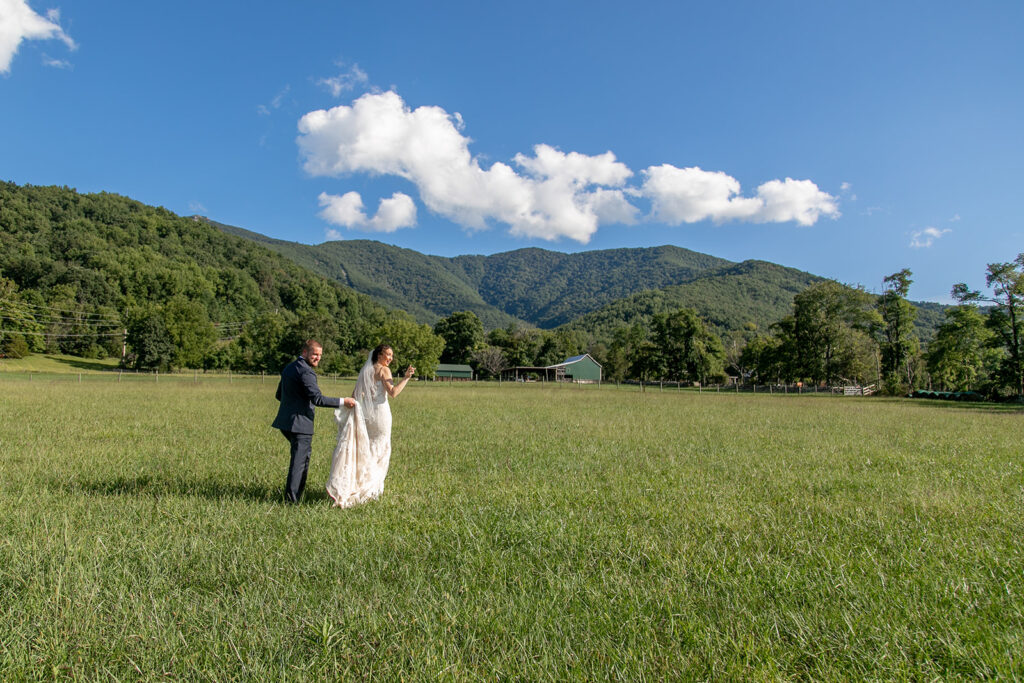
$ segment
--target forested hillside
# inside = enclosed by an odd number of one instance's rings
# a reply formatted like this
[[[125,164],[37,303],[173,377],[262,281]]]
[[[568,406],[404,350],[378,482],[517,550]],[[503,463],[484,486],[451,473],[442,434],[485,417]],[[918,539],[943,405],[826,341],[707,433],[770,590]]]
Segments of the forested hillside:
[[[420,321],[431,323],[458,310],[473,311],[488,329],[523,322],[548,330],[616,300],[644,290],[680,284],[732,264],[728,261],[674,246],[593,251],[570,254],[534,248],[528,248],[486,256],[468,255],[451,258],[429,255],[368,240],[333,241],[313,246],[276,240],[232,226],[210,222],[223,231],[255,240],[315,271],[373,297],[377,301],[406,310]]]
[[[568,329],[581,331],[599,338],[609,338],[617,327],[639,323],[646,326],[654,315],[667,313],[682,308],[693,308],[719,335],[732,330],[764,330],[790,312],[794,296],[811,284],[823,279],[808,273],[762,261],[748,261],[727,266],[687,284],[648,290],[618,300],[580,317],[566,325]]]
[[[528,248],[486,256],[468,255],[451,258],[432,256],[368,240],[333,241],[313,246],[277,240],[236,227],[210,222],[221,230],[258,241],[303,265],[392,307],[404,309],[420,321],[431,323],[454,312],[468,310],[477,315],[487,330],[523,322],[544,329],[564,328],[586,333],[605,342],[616,327],[640,322],[646,324],[653,315],[685,307],[694,309],[719,333],[756,329],[763,330],[789,313],[795,294],[823,278],[808,273],[763,261],[733,262],[674,246],[604,250],[569,254],[536,248]],[[917,304],[916,334],[928,341],[944,318],[945,306],[928,302]]]
[[[464,276],[480,293],[484,300],[510,314],[543,328],[553,328],[616,300],[646,289],[655,289],[687,282],[731,263],[725,260],[673,246],[646,248],[601,250],[569,254],[534,248],[523,249],[487,256],[460,256],[449,260],[452,268]]]
[[[125,330],[148,320],[180,345],[196,342],[203,346],[203,358],[188,357],[189,365],[259,367],[276,365],[278,345],[285,357],[295,351],[290,347],[305,329],[318,333],[333,352],[353,353],[371,343],[370,333],[392,314],[370,298],[316,274],[250,240],[224,234],[205,223],[112,194],[80,194],[66,187],[39,187],[0,182],[0,335],[21,337],[30,350],[46,350],[83,355],[120,354]],[[226,348],[225,341],[240,338],[233,348]]]
[[[431,323],[451,312],[469,310],[478,316],[487,328],[491,328],[524,322],[502,311],[500,307],[485,301],[464,275],[447,267],[449,260],[369,240],[333,241],[313,246],[273,239],[241,228],[203,219],[222,231],[258,242],[315,272],[369,296],[386,306],[408,311],[417,321]]]

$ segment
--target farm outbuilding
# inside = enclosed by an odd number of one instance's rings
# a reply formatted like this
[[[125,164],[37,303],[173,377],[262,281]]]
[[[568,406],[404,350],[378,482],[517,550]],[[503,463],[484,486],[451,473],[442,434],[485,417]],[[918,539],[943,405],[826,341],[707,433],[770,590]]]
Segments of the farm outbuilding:
[[[569,358],[560,363],[548,367],[554,371],[556,380],[585,383],[599,383],[602,378],[602,366],[587,353]]]
[[[439,364],[434,374],[434,379],[440,381],[451,381],[458,380],[467,381],[473,379],[473,373],[472,369],[469,365],[459,364]]]
[[[600,383],[602,376],[602,366],[598,363],[588,354],[583,354],[566,359],[562,363],[546,366],[519,366],[508,368],[501,373],[502,378],[515,381],[547,381],[589,383]]]

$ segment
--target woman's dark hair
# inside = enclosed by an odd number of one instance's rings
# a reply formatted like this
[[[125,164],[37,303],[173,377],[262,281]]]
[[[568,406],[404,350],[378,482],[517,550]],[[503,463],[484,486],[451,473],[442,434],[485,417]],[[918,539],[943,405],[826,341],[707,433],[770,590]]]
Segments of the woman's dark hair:
[[[371,358],[372,363],[376,364],[379,358],[385,350],[389,349],[393,350],[391,346],[387,344],[382,343],[375,348],[372,353]]]

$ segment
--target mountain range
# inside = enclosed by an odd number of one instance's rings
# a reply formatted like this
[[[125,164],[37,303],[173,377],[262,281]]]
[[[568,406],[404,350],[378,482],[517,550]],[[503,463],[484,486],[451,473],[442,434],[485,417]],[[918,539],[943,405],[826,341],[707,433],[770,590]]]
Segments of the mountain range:
[[[418,321],[431,324],[455,311],[472,310],[488,329],[523,324],[550,330],[562,326],[605,339],[619,325],[647,321],[652,315],[684,307],[693,308],[720,333],[736,330],[762,330],[791,312],[792,297],[808,286],[825,279],[807,272],[753,259],[738,263],[671,245],[646,248],[626,248],[570,253],[528,248],[490,255],[435,256],[370,240],[329,241],[315,246],[281,240],[202,218],[221,231],[255,241],[298,264],[368,296],[383,305],[408,311]],[[918,302],[918,335],[929,339],[943,318],[943,305]]]

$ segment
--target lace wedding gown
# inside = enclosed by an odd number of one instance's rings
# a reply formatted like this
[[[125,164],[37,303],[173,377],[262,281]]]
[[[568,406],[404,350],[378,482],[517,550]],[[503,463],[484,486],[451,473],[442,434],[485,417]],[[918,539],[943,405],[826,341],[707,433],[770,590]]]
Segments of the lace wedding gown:
[[[390,460],[392,418],[384,384],[376,378],[373,363],[369,358],[360,373],[353,396],[356,400],[356,407],[349,409],[343,406],[335,411],[335,418],[339,426],[338,438],[326,487],[335,506],[346,508],[376,499],[382,494]]]

